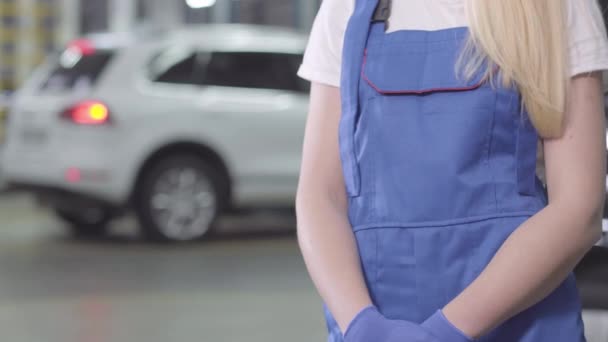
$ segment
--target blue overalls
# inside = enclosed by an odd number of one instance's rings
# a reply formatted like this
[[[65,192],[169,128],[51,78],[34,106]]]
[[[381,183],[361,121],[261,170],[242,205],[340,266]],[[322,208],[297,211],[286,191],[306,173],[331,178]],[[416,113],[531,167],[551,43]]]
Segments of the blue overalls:
[[[374,303],[386,317],[420,323],[461,293],[482,271],[512,232],[546,205],[547,199],[535,173],[538,134],[523,111],[518,90],[482,82],[482,72],[471,79],[458,77],[456,63],[468,35],[466,27],[432,31],[401,31],[385,33],[386,22],[373,20],[379,0],[358,0],[345,35],[341,86],[343,111],[339,130],[340,148],[345,184],[349,199],[349,218],[357,241],[366,283]],[[584,342],[580,300],[572,274],[557,290],[540,303],[510,320],[481,340],[496,342]],[[334,320],[326,309],[331,342],[342,341],[341,333]]]

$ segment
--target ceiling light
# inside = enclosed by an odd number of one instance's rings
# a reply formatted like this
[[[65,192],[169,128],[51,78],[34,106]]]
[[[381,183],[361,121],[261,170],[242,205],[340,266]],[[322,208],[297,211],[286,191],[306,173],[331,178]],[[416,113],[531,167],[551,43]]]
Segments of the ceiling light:
[[[194,9],[198,9],[210,7],[215,5],[216,1],[217,0],[186,0],[186,3],[190,8]]]

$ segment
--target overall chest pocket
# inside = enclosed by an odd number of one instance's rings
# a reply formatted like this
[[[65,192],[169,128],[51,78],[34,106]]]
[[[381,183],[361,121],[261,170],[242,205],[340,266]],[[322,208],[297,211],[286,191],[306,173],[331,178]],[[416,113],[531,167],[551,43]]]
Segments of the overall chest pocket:
[[[468,80],[457,75],[456,66],[461,44],[448,42],[368,46],[361,74],[361,111],[356,123],[354,144],[361,177],[361,192],[366,204],[373,203],[375,217],[383,217],[395,222],[439,220],[486,214],[495,208],[496,203],[489,163],[489,149],[496,104],[496,91],[483,80],[483,70]]]
[[[469,114],[490,109],[495,105],[495,93],[488,83],[484,79],[485,72],[483,68],[474,73],[472,77],[467,78],[458,71],[461,46],[457,41],[440,42],[420,44],[414,43],[404,46],[387,45],[371,46],[366,49],[361,75],[365,86],[369,87],[367,95],[376,95],[404,105],[419,105],[410,109],[422,114]]]

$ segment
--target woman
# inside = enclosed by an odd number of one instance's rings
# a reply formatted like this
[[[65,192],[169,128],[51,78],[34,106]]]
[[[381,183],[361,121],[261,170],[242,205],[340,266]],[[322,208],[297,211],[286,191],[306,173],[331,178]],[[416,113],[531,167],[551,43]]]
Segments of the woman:
[[[571,270],[600,236],[600,221],[604,195],[605,153],[600,70],[608,69],[608,48],[602,18],[596,0],[368,0],[325,0],[316,19],[300,75],[312,82],[311,101],[297,201],[299,243],[312,278],[325,303],[330,341],[374,342],[397,341],[403,342],[424,341],[572,342],[584,340],[581,306]],[[545,155],[547,193],[534,172],[538,145]]]

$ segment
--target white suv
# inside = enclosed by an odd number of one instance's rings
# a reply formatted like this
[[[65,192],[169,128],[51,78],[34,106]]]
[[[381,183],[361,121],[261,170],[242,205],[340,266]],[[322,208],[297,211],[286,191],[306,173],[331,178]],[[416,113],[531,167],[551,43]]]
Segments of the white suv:
[[[49,206],[80,235],[103,234],[109,221],[134,208],[146,237],[162,241],[184,241],[198,239],[207,233],[216,217],[227,209],[256,206],[290,206],[295,194],[308,101],[308,85],[295,76],[306,42],[306,36],[284,29],[237,25],[212,25],[144,36],[96,35],[73,41],[63,52],[40,67],[16,95],[9,115],[7,139],[1,163],[5,179],[9,186],[33,193]]]

